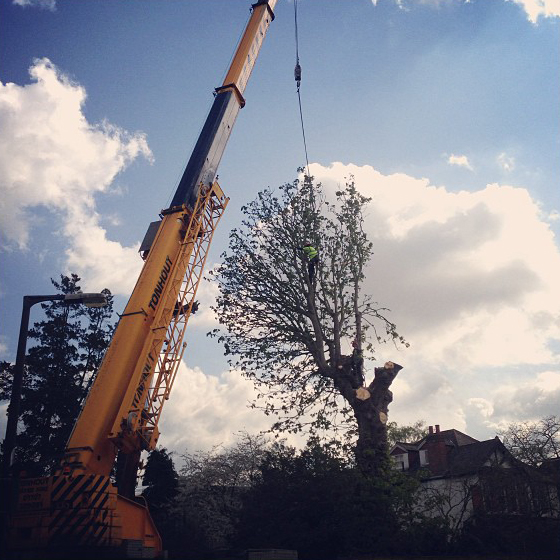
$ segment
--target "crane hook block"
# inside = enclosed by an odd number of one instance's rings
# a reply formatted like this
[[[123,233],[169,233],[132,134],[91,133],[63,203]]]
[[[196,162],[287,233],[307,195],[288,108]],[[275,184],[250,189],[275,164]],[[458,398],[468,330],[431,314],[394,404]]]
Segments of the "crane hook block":
[[[295,67],[294,72],[294,76],[298,86],[299,87],[301,80],[301,67],[299,63],[300,62],[298,62]]]

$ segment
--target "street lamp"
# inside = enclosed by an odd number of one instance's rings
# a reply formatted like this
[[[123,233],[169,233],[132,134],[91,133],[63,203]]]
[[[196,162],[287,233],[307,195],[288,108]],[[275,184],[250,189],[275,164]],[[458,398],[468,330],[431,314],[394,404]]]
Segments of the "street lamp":
[[[23,297],[23,303],[22,314],[12,386],[5,437],[3,447],[2,476],[8,477],[13,461],[20,407],[23,377],[29,322],[30,308],[37,303],[48,301],[61,301],[68,305],[84,304],[88,307],[104,307],[107,303],[107,299],[104,293],[85,293],[80,292],[71,294],[41,295],[28,295]]]

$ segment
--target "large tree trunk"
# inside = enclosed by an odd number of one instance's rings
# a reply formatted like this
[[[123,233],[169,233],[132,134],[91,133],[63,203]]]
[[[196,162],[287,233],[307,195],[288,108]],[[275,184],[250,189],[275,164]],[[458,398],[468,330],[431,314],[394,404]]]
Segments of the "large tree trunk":
[[[335,377],[335,385],[342,395],[348,402],[352,408],[358,427],[358,439],[355,450],[355,454],[358,467],[365,476],[377,476],[387,467],[387,431],[388,405],[392,402],[393,396],[389,388],[402,366],[389,361],[382,367],[375,368],[374,380],[366,387],[361,386],[361,380],[357,379],[352,369],[351,358],[344,357]]]

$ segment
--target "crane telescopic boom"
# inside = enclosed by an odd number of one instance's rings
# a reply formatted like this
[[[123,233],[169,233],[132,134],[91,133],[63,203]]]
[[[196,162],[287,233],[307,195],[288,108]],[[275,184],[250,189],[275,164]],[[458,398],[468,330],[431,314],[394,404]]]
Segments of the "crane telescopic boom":
[[[190,207],[194,205],[200,185],[211,185],[216,175],[217,169],[239,110],[245,105],[244,92],[269,24],[274,18],[273,12],[276,0],[264,0],[252,5],[253,11],[228,72],[221,86],[216,88],[214,102],[171,203],[171,208],[186,204]]]
[[[261,0],[252,5],[252,12],[223,84],[215,90],[215,99],[169,208],[160,212],[161,220],[152,224],[141,247],[145,263],[67,444],[65,455],[53,476],[36,479],[21,479],[16,510],[11,520],[10,543],[12,549],[25,552],[26,558],[43,557],[45,549],[57,552],[59,558],[75,555],[84,550],[111,549],[124,558],[140,554],[158,556],[161,552],[161,540],[146,507],[134,500],[136,469],[141,451],[154,449],[159,436],[158,423],[164,403],[168,399],[185,347],[183,339],[214,231],[229,201],[214,178],[239,110],[245,105],[244,91],[273,15],[276,0]],[[124,469],[124,490],[112,484],[111,473],[118,453],[126,458]]]

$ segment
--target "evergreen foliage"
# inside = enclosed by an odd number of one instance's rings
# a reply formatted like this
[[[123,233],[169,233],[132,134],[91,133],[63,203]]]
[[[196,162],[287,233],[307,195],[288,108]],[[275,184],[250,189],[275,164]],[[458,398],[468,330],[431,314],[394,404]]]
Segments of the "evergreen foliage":
[[[84,400],[95,377],[114,327],[112,322],[113,298],[108,290],[103,290],[108,302],[106,307],[90,308],[83,305],[68,305],[60,300],[41,304],[45,319],[35,322],[28,335],[30,346],[26,355],[20,415],[20,423],[16,451],[16,463],[30,475],[38,476],[48,474],[58,463]],[[73,294],[81,291],[77,274],[61,275],[60,281],[50,279],[57,292],[63,294]],[[9,399],[8,389],[11,385],[12,365],[4,362],[0,371],[2,396]]]
[[[177,495],[179,486],[178,477],[171,455],[166,448],[160,448],[154,450],[149,454],[144,473],[143,480],[145,487],[142,494],[146,499],[152,512],[161,509]]]
[[[190,540],[189,547],[195,542],[194,536],[194,528],[185,523],[185,513],[180,506],[177,499],[179,492],[179,478],[173,462],[172,455],[166,448],[157,448],[150,452],[145,467],[143,479],[144,488],[142,495],[146,500],[151,515],[161,536],[164,549],[171,553],[171,558],[180,557],[190,558],[190,555],[182,556],[186,534]]]

